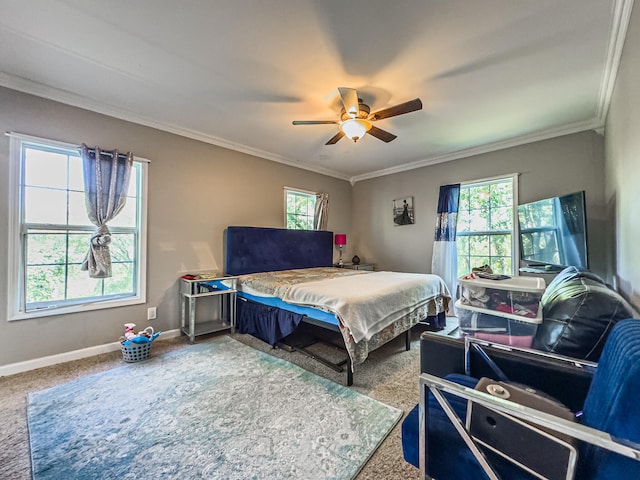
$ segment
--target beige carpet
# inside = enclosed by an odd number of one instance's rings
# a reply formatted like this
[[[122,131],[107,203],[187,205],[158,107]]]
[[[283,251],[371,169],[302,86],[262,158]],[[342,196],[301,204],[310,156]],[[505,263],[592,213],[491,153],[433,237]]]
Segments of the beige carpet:
[[[26,397],[28,393],[45,389],[77,378],[120,366],[124,363],[120,351],[0,378],[0,479],[25,480],[31,479],[30,455],[26,416]],[[412,349],[405,352],[404,337],[397,338],[370,354],[369,358],[355,369],[353,389],[387,404],[402,409],[405,415],[418,402],[419,346],[420,331],[414,331],[412,337]],[[418,470],[405,462],[402,456],[400,422],[358,475],[357,479],[411,480],[420,478]],[[268,345],[248,335],[233,334],[232,337],[250,346],[288,360],[328,379],[344,384],[344,374],[335,372],[298,353],[290,353],[281,349],[273,349]],[[188,347],[186,336],[173,339],[154,342],[152,356],[161,355],[167,351]],[[196,342],[205,342],[212,337],[197,337]],[[323,349],[324,354],[332,354],[332,349]],[[336,356],[343,354],[336,351]]]

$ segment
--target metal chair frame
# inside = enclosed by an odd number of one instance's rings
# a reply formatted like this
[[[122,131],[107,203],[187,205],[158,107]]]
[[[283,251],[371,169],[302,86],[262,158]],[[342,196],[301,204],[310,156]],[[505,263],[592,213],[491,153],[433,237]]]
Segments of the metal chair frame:
[[[433,395],[462,439],[475,457],[483,470],[491,480],[501,480],[480,449],[480,444],[470,433],[467,425],[460,419],[442,393],[447,393],[475,403],[519,422],[526,428],[545,436],[550,437],[548,433],[541,431],[539,427],[594,445],[627,457],[640,461],[640,444],[623,439],[615,439],[605,432],[574,422],[476,390],[449,381],[423,372],[420,376],[419,430],[419,457],[421,478],[429,479],[427,471],[427,456],[426,433],[428,419],[427,414],[427,401],[429,391]],[[474,344],[494,347],[512,351],[518,351],[537,356],[542,356],[595,371],[597,364],[535,350],[512,347],[476,339],[472,337],[465,337],[465,366],[468,373],[470,369],[470,352]],[[577,460],[575,456],[569,459],[567,480],[573,478]],[[526,470],[541,479],[547,478],[515,462]]]

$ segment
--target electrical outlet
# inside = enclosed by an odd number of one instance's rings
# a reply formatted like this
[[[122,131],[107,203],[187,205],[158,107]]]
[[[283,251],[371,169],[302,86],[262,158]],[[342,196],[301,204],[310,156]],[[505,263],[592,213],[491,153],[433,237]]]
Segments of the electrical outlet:
[[[149,307],[147,311],[147,320],[151,320],[156,319],[157,315],[156,307]]]

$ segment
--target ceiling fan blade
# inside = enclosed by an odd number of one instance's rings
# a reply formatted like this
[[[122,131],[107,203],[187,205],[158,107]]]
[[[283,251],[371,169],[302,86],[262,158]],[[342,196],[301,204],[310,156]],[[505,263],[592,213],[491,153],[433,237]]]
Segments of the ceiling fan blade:
[[[359,105],[357,92],[355,89],[346,87],[338,87],[339,92],[346,112],[348,113],[351,118],[357,118],[359,111]]]
[[[341,131],[340,130],[337,134],[332,137],[329,141],[324,144],[327,145],[332,145],[336,143],[343,137],[344,137],[344,133]]]
[[[328,121],[293,121],[292,124],[295,125],[308,125],[327,124],[338,124],[338,121],[330,121],[326,120]]]
[[[408,113],[422,109],[422,103],[420,99],[416,97],[416,99],[385,109],[376,112],[371,115],[370,120],[374,121],[383,119],[399,115]]]
[[[370,129],[366,132],[369,134],[387,143],[388,143],[398,137],[391,133],[376,127],[372,125]]]

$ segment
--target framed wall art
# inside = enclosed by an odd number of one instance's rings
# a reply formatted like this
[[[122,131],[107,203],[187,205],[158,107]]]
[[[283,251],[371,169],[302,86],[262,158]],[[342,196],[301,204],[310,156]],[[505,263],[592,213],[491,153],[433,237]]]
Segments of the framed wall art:
[[[414,224],[415,222],[413,203],[413,196],[408,196],[393,200],[393,221],[395,226],[407,225]]]

